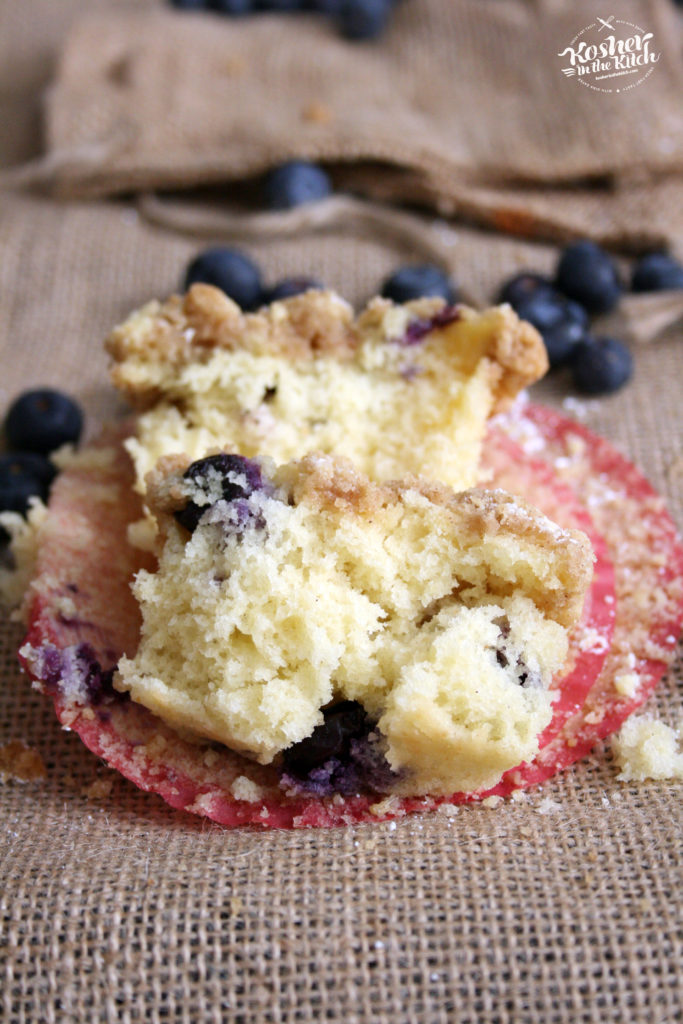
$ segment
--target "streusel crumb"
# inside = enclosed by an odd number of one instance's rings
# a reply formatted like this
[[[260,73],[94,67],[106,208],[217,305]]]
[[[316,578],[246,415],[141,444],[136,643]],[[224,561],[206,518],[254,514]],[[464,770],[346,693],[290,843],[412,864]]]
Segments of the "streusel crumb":
[[[254,314],[245,314],[217,288],[195,284],[186,295],[144,307],[113,332],[107,342],[114,383],[143,410],[128,448],[135,462],[139,492],[144,493],[144,478],[162,456],[178,452],[196,460],[211,450],[226,449],[251,457],[268,455],[281,464],[313,451],[346,456],[371,479],[386,480],[412,474],[442,481],[458,490],[477,483],[482,440],[489,416],[544,373],[548,364],[540,336],[506,305],[477,313],[463,306],[447,307],[441,299],[418,300],[399,307],[384,299],[374,299],[356,319],[350,306],[334,293],[314,290],[274,304]]]

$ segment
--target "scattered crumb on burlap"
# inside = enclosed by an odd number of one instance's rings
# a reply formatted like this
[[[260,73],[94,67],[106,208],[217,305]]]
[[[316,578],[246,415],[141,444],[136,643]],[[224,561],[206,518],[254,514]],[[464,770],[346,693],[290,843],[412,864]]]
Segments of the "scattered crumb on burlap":
[[[11,740],[0,745],[0,783],[4,783],[9,781],[30,782],[46,778],[46,769],[41,756],[38,751],[28,746],[21,740]]]

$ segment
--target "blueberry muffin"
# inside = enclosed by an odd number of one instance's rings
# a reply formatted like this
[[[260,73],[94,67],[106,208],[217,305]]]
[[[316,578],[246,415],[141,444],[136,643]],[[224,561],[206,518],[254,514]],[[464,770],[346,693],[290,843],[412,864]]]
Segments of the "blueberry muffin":
[[[219,742],[263,764],[277,764],[290,786],[360,787],[412,795],[475,791],[495,785],[504,771],[533,757],[552,712],[551,680],[566,662],[569,631],[578,619],[592,570],[592,548],[582,532],[561,529],[532,507],[500,491],[471,490],[460,493],[415,477],[396,482],[375,483],[346,460],[316,453],[277,467],[269,460],[217,452],[192,463],[182,455],[164,458],[148,479],[148,503],[158,521],[159,569],[139,572],[133,588],[144,618],[137,654],[121,660],[115,685],[171,724]]]
[[[311,291],[246,315],[221,290],[197,283],[185,296],[147,305],[114,330],[107,341],[114,383],[139,409],[136,434],[127,444],[135,462],[139,490],[144,494],[144,478],[161,456],[177,453],[197,459],[216,447],[251,457],[270,455],[279,465],[313,451],[344,456],[371,479],[386,480],[412,474],[440,480],[458,490],[475,484],[486,420],[547,370],[545,348],[535,329],[519,319],[508,305],[477,313],[463,306],[447,306],[442,299],[424,299],[400,305],[376,298],[356,319],[349,305],[331,292]]]

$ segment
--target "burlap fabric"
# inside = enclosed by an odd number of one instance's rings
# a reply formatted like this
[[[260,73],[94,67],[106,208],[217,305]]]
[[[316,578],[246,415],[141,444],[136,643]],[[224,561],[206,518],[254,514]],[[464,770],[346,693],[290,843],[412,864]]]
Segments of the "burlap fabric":
[[[76,738],[59,728],[45,699],[32,692],[15,667],[20,627],[2,624],[0,746],[19,739],[42,756],[46,778],[26,785],[10,780],[0,788],[2,836],[0,960],[4,963],[0,1002],[6,1022],[78,1021],[297,1022],[330,1021],[439,1024],[581,1024],[626,1021],[668,1024],[683,1019],[680,787],[666,783],[619,784],[609,753],[599,748],[590,759],[518,802],[340,830],[269,833],[226,831],[170,810],[97,763]],[[0,386],[3,403],[25,386],[51,383],[77,394],[87,410],[89,431],[121,409],[108,387],[101,338],[131,307],[174,289],[198,242],[140,221],[134,201],[118,199],[68,202],[7,191],[0,195]],[[683,526],[683,449],[681,445],[681,336],[636,348],[636,374],[630,386],[612,398],[574,404],[565,376],[555,376],[533,390],[536,400],[568,405],[643,467]],[[91,24],[92,2],[36,0],[20,5],[0,2],[0,83],[7,164],[40,154],[36,90],[52,76],[57,48],[73,23],[72,41]],[[408,250],[334,232],[320,238],[248,246],[271,280],[290,273],[313,273],[360,304],[392,267],[410,257]],[[491,297],[501,277],[524,265],[550,270],[557,256],[552,248],[499,238],[458,225],[451,240],[460,279],[481,301]],[[654,123],[661,94],[645,92],[615,115],[625,138]],[[649,707],[671,724],[681,715],[681,658]],[[387,44],[410,49],[413,64],[424,65],[430,57],[410,37],[398,43],[395,33]],[[268,20],[280,35],[277,60],[284,61],[291,36],[283,23]],[[479,7],[516,24],[505,3],[482,2]],[[299,47],[303,78],[310,51]],[[109,17],[120,5],[100,4]],[[382,59],[364,48],[366,62]]]
[[[507,0],[503,3],[472,0],[421,0],[401,6],[381,47],[349,46],[324,20],[310,15],[285,24],[281,17],[226,22],[215,17],[179,16],[158,9],[95,13],[79,22],[69,35],[47,107],[47,142],[53,170],[48,180],[63,195],[99,195],[141,187],[184,186],[256,176],[272,163],[300,155],[337,164],[338,183],[372,193],[421,200],[505,231],[557,240],[581,233],[633,248],[676,241],[683,227],[683,127],[680,43],[670,0],[620,0],[618,18],[652,32],[659,59],[647,86],[618,93],[596,92],[562,76],[559,54],[584,26],[596,22],[596,2]],[[373,162],[370,175],[358,162]]]

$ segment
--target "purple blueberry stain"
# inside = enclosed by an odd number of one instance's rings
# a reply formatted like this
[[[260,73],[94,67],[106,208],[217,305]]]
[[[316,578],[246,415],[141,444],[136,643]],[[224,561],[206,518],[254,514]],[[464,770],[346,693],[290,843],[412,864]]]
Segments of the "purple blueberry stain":
[[[412,381],[422,373],[424,372],[423,368],[416,364],[411,363],[409,364],[404,364],[399,368],[399,372],[402,378],[408,382]]]
[[[33,673],[41,683],[45,692],[53,695],[59,693],[66,700],[88,706],[94,706],[127,700],[129,696],[114,689],[113,678],[116,666],[105,669],[97,658],[94,648],[89,644],[84,642],[61,649],[48,643],[31,654],[31,668]]]
[[[43,657],[39,657],[36,667],[36,672],[38,677],[46,689],[52,692],[56,690],[61,679],[63,659],[62,652],[57,648],[51,645],[45,645],[39,653]]]
[[[401,776],[400,772],[393,770],[386,759],[384,751],[385,747],[382,735],[377,729],[373,729],[366,736],[352,740],[350,750],[351,759],[361,777],[363,788],[381,793],[390,791]]]
[[[445,306],[430,318],[417,317],[410,321],[402,337],[393,340],[397,343],[406,347],[418,344],[432,331],[443,328],[459,320],[463,314],[461,308],[458,304]]]
[[[261,510],[255,507],[249,499],[239,498],[229,501],[220,500],[205,510],[199,521],[203,525],[217,524],[226,536],[235,535],[239,538],[247,528],[264,529],[266,525],[266,520]]]
[[[183,474],[183,479],[194,485],[194,496],[185,506],[174,513],[176,520],[192,534],[209,510],[216,511],[212,521],[220,521],[235,532],[241,531],[248,525],[263,526],[262,516],[254,510],[249,498],[257,492],[272,493],[272,486],[264,479],[260,465],[255,461],[239,455],[222,453],[194,461]]]

